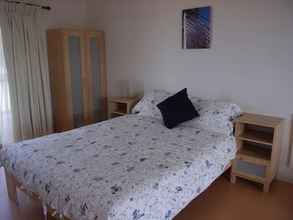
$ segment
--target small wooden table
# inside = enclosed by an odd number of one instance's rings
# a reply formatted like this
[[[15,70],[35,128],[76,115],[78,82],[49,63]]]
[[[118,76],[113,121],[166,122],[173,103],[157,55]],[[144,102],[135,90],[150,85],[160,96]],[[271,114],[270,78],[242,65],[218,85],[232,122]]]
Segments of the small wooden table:
[[[122,116],[131,113],[131,110],[138,101],[140,99],[137,97],[113,97],[115,98],[110,98],[108,102],[108,117],[109,119],[115,117]]]
[[[236,184],[236,178],[239,177],[263,184],[263,191],[268,193],[271,183],[276,175],[278,167],[281,147],[280,142],[282,135],[282,125],[283,119],[275,117],[269,116],[245,113],[235,120],[235,134],[238,150],[236,158],[232,163],[231,176],[231,182]]]

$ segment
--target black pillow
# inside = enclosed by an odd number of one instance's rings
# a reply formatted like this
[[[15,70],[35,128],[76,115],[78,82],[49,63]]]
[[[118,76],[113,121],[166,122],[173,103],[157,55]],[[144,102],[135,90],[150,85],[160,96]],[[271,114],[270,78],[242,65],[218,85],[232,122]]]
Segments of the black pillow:
[[[188,97],[187,93],[187,89],[185,88],[174,95],[169,97],[157,105],[157,106],[161,112],[165,126],[170,129],[174,128],[176,126],[181,123],[192,119],[199,116],[199,114],[196,110],[194,106]]]

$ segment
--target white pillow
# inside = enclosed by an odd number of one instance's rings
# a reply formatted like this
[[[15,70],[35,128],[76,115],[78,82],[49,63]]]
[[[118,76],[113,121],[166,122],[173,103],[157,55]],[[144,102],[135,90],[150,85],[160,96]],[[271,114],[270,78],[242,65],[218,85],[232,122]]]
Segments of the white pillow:
[[[215,132],[222,133],[229,135],[233,133],[233,125],[232,121],[241,114],[241,108],[236,104],[226,102],[214,100],[204,100],[197,97],[194,97],[191,99],[195,107],[201,116],[190,121],[184,123],[183,125],[191,127],[199,127],[211,130]]]
[[[230,135],[233,131],[233,125],[232,120],[239,116],[241,112],[240,107],[237,105],[232,103],[215,100],[208,100],[202,99],[198,97],[193,97],[190,99],[201,116],[189,121],[182,124],[184,126],[199,128],[207,129],[215,132],[222,133]],[[133,108],[132,113],[136,113],[143,116],[147,116],[156,118],[162,120],[162,115],[156,105],[161,102],[173,94],[162,90],[155,90],[149,93],[148,93],[139,101],[137,105]]]
[[[231,121],[240,115],[241,111],[240,107],[236,104],[229,102],[222,101],[216,100],[205,100],[197,97],[193,97],[192,99],[191,97],[192,102],[201,115],[207,115],[205,114],[220,115],[224,120],[228,120]]]
[[[146,94],[135,106],[132,110],[132,113],[138,114],[144,116],[148,116],[160,119],[162,120],[162,116],[160,111],[157,107],[157,103],[158,104],[170,96],[171,96],[171,93],[161,90],[154,90],[151,92]]]

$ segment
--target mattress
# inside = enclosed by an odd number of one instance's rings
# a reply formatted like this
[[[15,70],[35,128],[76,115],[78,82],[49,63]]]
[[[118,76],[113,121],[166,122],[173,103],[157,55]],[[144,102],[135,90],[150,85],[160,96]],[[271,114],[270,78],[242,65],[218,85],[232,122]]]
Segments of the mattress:
[[[128,115],[110,120],[62,133],[47,136],[2,147],[0,151],[0,160],[6,169],[29,191],[38,194],[43,202],[57,211],[73,220],[153,220],[172,219],[189,203],[208,187],[213,181],[223,173],[226,166],[235,156],[236,150],[234,137],[198,128],[180,126],[171,130],[164,127],[160,120],[149,117],[134,115]]]

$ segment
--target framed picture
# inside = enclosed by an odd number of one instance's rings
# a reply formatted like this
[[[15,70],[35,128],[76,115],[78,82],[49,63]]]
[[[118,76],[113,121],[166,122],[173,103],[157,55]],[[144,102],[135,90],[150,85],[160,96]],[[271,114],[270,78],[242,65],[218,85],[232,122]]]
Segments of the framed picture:
[[[190,9],[183,10],[182,17],[182,48],[185,49],[205,49],[210,48],[211,44],[211,7],[209,6],[207,7],[202,7]]]

